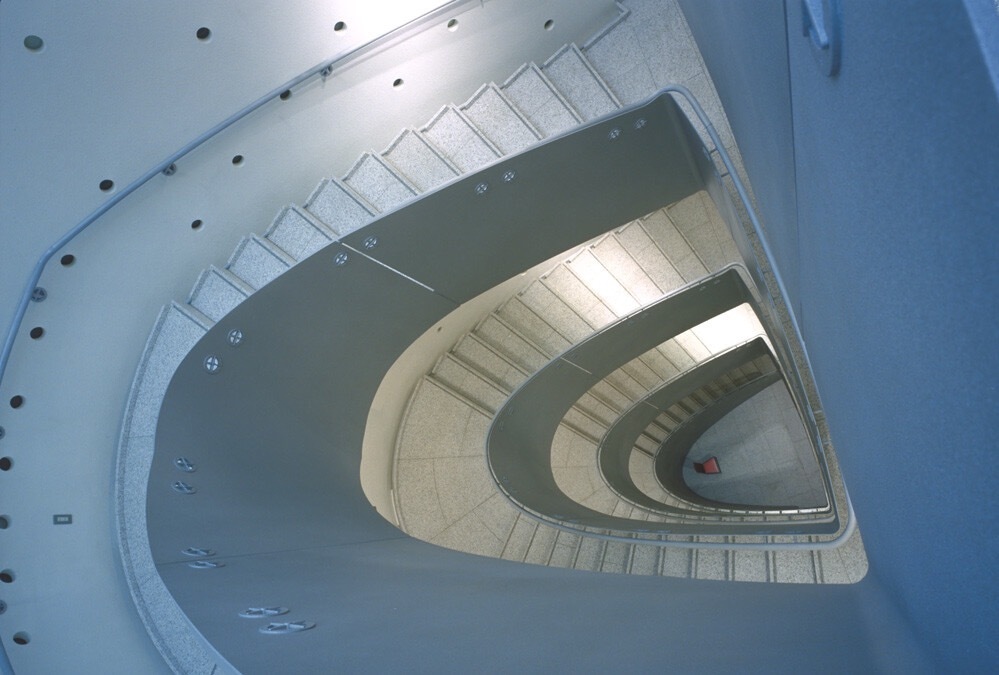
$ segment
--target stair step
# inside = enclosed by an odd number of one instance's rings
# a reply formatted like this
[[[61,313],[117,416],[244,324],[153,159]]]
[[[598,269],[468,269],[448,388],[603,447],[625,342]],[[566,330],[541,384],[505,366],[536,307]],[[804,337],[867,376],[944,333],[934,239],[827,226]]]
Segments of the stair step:
[[[530,63],[524,65],[502,85],[502,90],[510,100],[544,137],[549,137],[572,128],[582,122],[581,118],[536,64]]]
[[[606,542],[596,538],[583,536],[574,563],[574,568],[579,569],[595,571],[599,571],[601,567],[604,549]]]
[[[603,31],[589,40],[583,47],[583,51],[588,59],[620,101],[628,104],[640,101],[648,97],[648,93],[657,89],[656,82],[647,60],[647,55],[642,48],[642,40],[637,27],[619,17],[612,29]]]
[[[586,322],[592,331],[601,329],[611,323],[618,318],[591,290],[564,266],[558,266],[540,281],[557,296],[563,303],[569,307]]]
[[[694,549],[694,577],[698,579],[728,580],[728,551],[723,549],[709,548]],[[698,541],[703,540],[698,537]]]
[[[663,297],[664,293],[634,259],[616,235],[612,235],[604,238],[599,242],[591,246],[590,250],[595,260],[611,273],[615,278],[640,305],[647,305]]]
[[[226,268],[255,290],[259,289],[279,276],[293,265],[295,261],[292,257],[267,240],[253,234],[242,240],[227,263]]]
[[[371,153],[364,153],[344,177],[343,182],[349,186],[368,203],[380,212],[388,211],[415,197],[417,193],[416,189],[410,185],[379,157]]]
[[[566,350],[571,345],[570,341],[561,335],[550,325],[522,302],[518,296],[507,301],[495,314],[523,336],[545,351],[549,358]]]
[[[420,191],[429,191],[457,177],[460,172],[436,149],[415,131],[407,129],[398,136],[382,154],[384,158],[394,166]]]
[[[275,220],[265,233],[265,238],[273,243],[297,261],[301,261],[332,242],[336,237],[335,233],[324,225],[315,222],[296,207],[287,207]]]
[[[557,535],[554,547],[549,560],[548,566],[564,568],[572,568],[575,561],[582,538],[580,535],[560,530]]]
[[[542,71],[558,89],[569,103],[584,120],[589,120],[614,111],[621,106],[619,102],[576,46],[572,44],[567,44],[541,66]]]
[[[615,238],[635,261],[638,266],[646,273],[663,295],[667,294],[683,286],[685,281],[681,273],[676,269],[667,253],[659,247],[640,222],[636,221],[618,230]]]
[[[757,550],[740,550],[731,552],[735,559],[733,567],[735,581],[746,581],[765,582],[770,581],[769,572],[769,552]]]
[[[561,298],[558,293],[541,280],[537,280],[517,295],[517,299],[531,312],[547,326],[562,338],[571,343],[577,343],[593,333],[593,327],[580,316],[578,312]]]
[[[338,179],[334,178],[323,181],[306,203],[305,208],[340,237],[344,236],[373,220],[376,214],[373,208],[369,205],[350,188]]]
[[[436,382],[444,384],[481,409],[489,411],[491,415],[502,406],[508,396],[505,392],[466,364],[460,361],[449,353],[442,357],[434,368],[430,376]]]
[[[477,370],[487,376],[506,391],[512,391],[524,381],[529,375],[509,360],[505,358],[473,334],[468,334],[452,349],[452,353],[465,363],[473,364]]]
[[[517,519],[502,552],[501,557],[510,560],[523,561],[528,552],[535,533],[539,526],[537,522],[520,513]]]
[[[630,563],[632,545],[624,542],[614,541],[607,541],[605,547],[603,557],[601,563],[601,571],[613,573],[627,573]]]
[[[494,313],[486,317],[475,329],[474,333],[477,338],[508,359],[524,371],[532,373],[537,371],[547,363],[550,357],[545,351],[513,327],[505,320]]]
[[[538,142],[542,136],[532,126],[530,122],[517,110],[495,84],[491,83],[480,88],[461,108],[465,115],[491,143],[505,155],[518,152]]]
[[[550,561],[556,542],[557,537],[559,530],[553,527],[543,525],[539,525],[535,531],[527,551],[524,557],[524,562],[544,565],[548,565]]]
[[[664,576],[687,578],[693,577],[692,566],[693,550],[684,548],[674,547],[662,547],[660,557],[660,574]]]
[[[253,289],[229,272],[212,266],[201,274],[190,294],[188,301],[189,304],[216,322],[237,306],[252,293]]]
[[[472,172],[499,158],[501,154],[497,148],[481,134],[463,114],[452,106],[445,106],[420,132],[429,141],[462,172]]]
[[[596,297],[618,318],[634,312],[642,306],[629,289],[625,287],[613,272],[606,267],[596,258],[591,249],[585,249],[565,265],[565,269],[569,271]]]
[[[659,575],[659,560],[660,548],[652,545],[643,545],[637,544],[632,547],[632,551],[628,573],[639,575]]]
[[[654,241],[661,251],[666,253],[685,283],[697,281],[709,273],[707,268],[695,253],[686,239],[680,232],[667,214],[662,209],[642,218],[639,222],[649,237]]]

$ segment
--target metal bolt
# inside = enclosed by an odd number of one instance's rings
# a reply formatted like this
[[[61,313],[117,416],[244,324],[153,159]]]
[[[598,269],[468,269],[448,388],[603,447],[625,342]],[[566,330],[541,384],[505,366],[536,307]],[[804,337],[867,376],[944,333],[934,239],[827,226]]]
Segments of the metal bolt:
[[[345,252],[342,251],[335,254],[333,261],[336,266],[342,266],[346,264],[349,259],[349,255]]]
[[[187,473],[192,473],[196,470],[196,466],[192,463],[185,457],[178,457],[174,462],[175,466],[180,470]]]
[[[621,129],[617,127],[612,128],[608,134],[608,139],[612,141],[620,137],[622,133]]]
[[[36,287],[32,290],[31,297],[32,302],[40,302],[44,301],[47,297],[47,291],[42,287]]]
[[[332,74],[333,70],[332,65],[328,65],[320,71],[320,76],[324,78],[328,77]]]
[[[513,181],[516,176],[516,172],[512,169],[504,172],[502,179],[504,182],[509,183]]]
[[[377,235],[370,235],[364,239],[363,243],[363,247],[368,250],[374,249],[379,243],[379,239]]]
[[[0,439],[2,439],[5,435],[6,432],[5,431],[4,427],[0,426]]]
[[[170,176],[176,173],[177,167],[175,163],[171,163],[171,164],[162,170],[163,175]]]
[[[183,494],[192,494],[196,492],[196,488],[189,484],[185,482],[181,481],[176,481],[172,484],[172,488],[176,491]]]
[[[276,616],[287,614],[290,610],[288,608],[275,606],[276,607],[251,607],[239,613],[239,616],[243,618],[258,618]]]
[[[190,547],[183,550],[182,553],[189,556],[194,557],[209,557],[215,555],[215,551],[210,549],[200,548],[194,547]]]
[[[233,329],[228,332],[227,338],[230,345],[234,347],[238,347],[244,341],[244,336],[241,330],[237,329]]]
[[[474,190],[477,195],[483,195],[488,192],[489,186],[487,182],[481,182],[475,186]]]
[[[644,118],[638,118],[634,123],[633,127],[637,130],[644,128],[647,124],[647,120]]]
[[[204,560],[196,560],[188,563],[188,566],[195,569],[214,569],[222,567],[226,564],[220,561]]]
[[[205,358],[203,364],[206,371],[210,373],[217,373],[221,366],[221,361],[219,357],[215,355],[210,355]]]
[[[295,622],[281,622],[271,623],[266,626],[260,627],[259,632],[266,634],[275,635],[288,634],[308,630],[315,627],[316,623],[307,621],[297,621]]]

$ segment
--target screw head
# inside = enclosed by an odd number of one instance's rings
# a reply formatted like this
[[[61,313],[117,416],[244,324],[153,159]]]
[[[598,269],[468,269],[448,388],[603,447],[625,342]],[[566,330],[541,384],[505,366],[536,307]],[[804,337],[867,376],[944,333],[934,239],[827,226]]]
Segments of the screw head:
[[[226,564],[220,561],[206,560],[196,560],[188,563],[188,566],[195,569],[214,569],[222,567]]]
[[[1,426],[0,427],[0,439],[2,439],[5,435],[5,428]]]
[[[175,163],[171,163],[168,167],[164,168],[162,172],[164,176],[170,176],[176,173],[177,167]]]
[[[363,247],[368,250],[374,249],[379,243],[379,239],[377,235],[370,235],[364,239],[363,243]]]
[[[215,555],[215,551],[210,549],[194,547],[190,547],[181,551],[185,555],[193,557],[207,557]]]
[[[180,457],[174,460],[175,467],[181,471],[188,473],[192,473],[196,470],[196,466],[185,457]]]
[[[251,607],[239,613],[239,616],[243,618],[258,618],[276,616],[287,614],[290,610],[286,607],[275,606],[273,607]]]
[[[186,482],[180,481],[173,482],[171,487],[176,491],[182,494],[192,494],[196,492],[196,488]]]
[[[32,302],[40,302],[44,301],[47,297],[47,291],[42,287],[35,287],[32,291],[30,298]]]
[[[333,259],[333,263],[337,266],[342,266],[346,264],[349,259],[349,255],[345,252],[341,251],[336,253]]]
[[[640,130],[647,126],[647,120],[644,118],[640,118],[635,121],[633,125],[636,130]]]
[[[227,339],[229,344],[233,347],[237,347],[243,343],[244,339],[244,335],[240,329],[233,329],[228,332]]]
[[[516,177],[516,172],[512,169],[504,172],[502,176],[502,180],[507,183],[512,182]]]
[[[608,135],[608,139],[612,141],[620,137],[622,133],[622,129],[615,127],[609,131]]]
[[[483,195],[487,193],[489,189],[489,185],[485,182],[481,182],[475,186],[474,190],[477,195]]]
[[[304,631],[314,628],[316,623],[308,621],[298,621],[294,622],[274,622],[260,628],[259,631],[264,634],[279,635]]]
[[[205,370],[209,373],[215,374],[221,367],[221,359],[215,355],[210,355],[204,358],[203,365]]]

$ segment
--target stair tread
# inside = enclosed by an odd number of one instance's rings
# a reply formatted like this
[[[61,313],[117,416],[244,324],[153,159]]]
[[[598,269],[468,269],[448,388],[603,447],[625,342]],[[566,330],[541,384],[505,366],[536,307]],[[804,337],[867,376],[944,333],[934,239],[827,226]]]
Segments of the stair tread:
[[[522,150],[537,142],[540,136],[495,85],[491,83],[480,88],[461,108],[469,120],[504,154],[511,154]]]
[[[459,171],[455,168],[417,132],[407,129],[402,132],[382,154],[384,158],[390,162],[414,185],[421,191],[431,190],[459,176]]]
[[[191,292],[188,303],[213,320],[217,322],[249,296],[254,291],[234,275],[213,266],[202,273]]]
[[[305,206],[306,210],[340,236],[344,236],[370,222],[375,216],[375,211],[339,179],[332,178],[324,181],[310,197]]]
[[[390,210],[415,197],[417,193],[377,156],[371,153],[364,153],[342,180],[367,202],[380,212]]]
[[[456,166],[463,172],[471,172],[499,158],[500,152],[453,106],[445,106],[420,132]]]
[[[584,56],[575,45],[570,44],[562,48],[542,66],[542,72],[547,76],[584,120],[589,120],[614,111],[621,105],[616,98],[586,60]]]
[[[226,268],[254,289],[259,289],[286,271],[295,262],[292,258],[265,239],[254,234],[245,238],[237,247],[226,266]]]
[[[578,125],[583,120],[571,107],[543,73],[537,65],[532,63],[525,65],[503,84],[502,89],[507,96],[542,135],[547,138]]]
[[[294,259],[300,261],[332,242],[335,237],[335,233],[325,227],[313,222],[295,207],[289,207],[278,216],[265,234],[265,238],[279,247]]]

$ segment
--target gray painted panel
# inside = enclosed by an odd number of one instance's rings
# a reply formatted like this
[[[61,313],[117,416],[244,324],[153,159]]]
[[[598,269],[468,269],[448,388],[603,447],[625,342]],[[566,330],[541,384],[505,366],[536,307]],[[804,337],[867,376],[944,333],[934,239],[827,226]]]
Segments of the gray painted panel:
[[[382,376],[400,352],[455,305],[337,243],[333,244],[295,267],[227,315],[193,348],[173,378],[161,411],[148,493],[149,535],[156,562],[182,560],[181,550],[191,546],[211,548],[227,556],[402,536],[367,504],[358,481],[361,442],[370,402]],[[217,373],[207,374],[201,363],[207,355],[217,355],[223,364]],[[172,461],[185,456],[198,467],[194,473],[178,472]],[[170,488],[178,479],[197,487],[196,494],[183,495]],[[245,341],[235,349],[226,342],[229,330],[241,329]],[[339,253],[348,253],[350,259],[342,268],[332,262]],[[339,476],[351,478],[333,491]]]
[[[755,532],[779,532],[789,529],[782,524],[732,523],[665,524],[611,516],[580,505],[558,489],[551,467],[551,446],[558,424],[574,402],[615,368],[668,339],[720,313],[752,299],[736,267],[731,267],[685,288],[644,309],[609,326],[566,352],[521,385],[498,412],[487,438],[487,456],[494,476],[505,492],[519,505],[533,512],[578,525],[627,532],[669,532],[728,533],[741,529],[751,529]],[[811,524],[806,527],[796,523],[793,529],[817,533],[833,532],[836,528],[826,524]]]
[[[651,509],[674,511],[642,492],[633,481],[629,466],[636,438],[659,414],[677,400],[735,368],[769,352],[765,341],[759,338],[747,344],[736,347],[705,362],[696,369],[680,376],[650,394],[617,419],[609,429],[598,447],[598,460],[601,472],[610,487],[628,500]]]
[[[682,469],[689,450],[701,435],[715,423],[743,403],[781,379],[779,373],[771,373],[755,380],[726,395],[714,403],[700,411],[684,424],[667,437],[656,453],[654,466],[657,479],[666,490],[689,501],[707,506],[729,506],[739,508],[746,507],[733,504],[725,504],[704,498],[691,490],[682,479]],[[826,532],[835,532],[838,528],[838,520],[824,526]],[[760,505],[760,508],[781,508],[780,505]],[[815,532],[809,528],[802,528],[802,531]]]
[[[703,189],[688,147],[687,122],[670,96],[662,95],[650,101],[494,164],[476,174],[467,176],[408,206],[405,212],[394,212],[343,239],[351,247],[360,248],[367,237],[376,235],[379,241],[371,256],[460,303],[581,242]],[[511,170],[516,175],[508,182],[503,179]],[[481,195],[476,187],[484,184],[488,188]],[[638,119],[646,122],[636,128]]]

